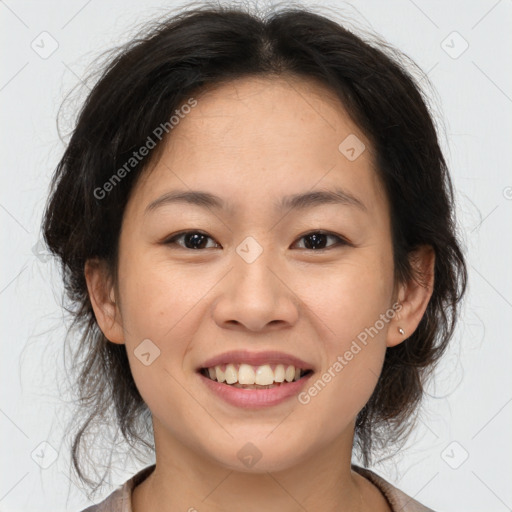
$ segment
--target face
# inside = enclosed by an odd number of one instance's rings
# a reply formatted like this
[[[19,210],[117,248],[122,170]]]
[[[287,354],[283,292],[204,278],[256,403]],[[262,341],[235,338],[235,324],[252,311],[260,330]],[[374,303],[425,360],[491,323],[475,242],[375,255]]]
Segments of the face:
[[[381,370],[386,347],[397,342],[390,332],[396,330],[394,280],[389,205],[372,163],[370,143],[350,119],[333,93],[316,83],[303,80],[250,78],[222,85],[197,98],[197,105],[174,127],[159,160],[141,177],[126,206],[120,239],[117,303],[117,332],[105,333],[112,342],[125,343],[134,380],[153,416],[156,446],[184,446],[200,460],[242,471],[274,471],[287,469],[335,446],[351,445],[355,418],[372,394]],[[254,370],[268,362],[273,370],[282,359],[285,371],[294,356],[311,372],[295,384],[286,382],[265,392],[258,389],[260,403],[251,398],[241,404],[241,394],[256,396],[256,392],[210,381],[198,372],[211,359],[231,351],[245,351],[234,364],[255,361]],[[167,193],[201,191],[217,197],[216,201],[187,199],[163,199]],[[320,192],[339,193],[337,202],[318,195],[290,202],[291,196]],[[253,467],[247,464],[245,453],[262,457]],[[250,358],[264,353],[261,360]]]

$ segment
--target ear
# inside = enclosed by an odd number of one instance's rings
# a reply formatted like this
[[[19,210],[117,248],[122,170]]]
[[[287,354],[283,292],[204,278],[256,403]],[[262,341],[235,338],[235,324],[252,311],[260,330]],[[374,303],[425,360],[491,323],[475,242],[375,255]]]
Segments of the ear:
[[[393,347],[404,341],[414,333],[422,318],[427,307],[433,291],[434,279],[435,257],[435,250],[429,245],[422,245],[410,254],[409,259],[413,272],[413,277],[406,283],[398,284],[398,302],[403,306],[398,310],[388,331],[387,342],[387,347]],[[400,333],[399,329],[403,330],[404,334]]]
[[[124,344],[124,338],[120,312],[116,300],[114,287],[112,283],[112,279],[108,272],[104,261],[97,259],[91,259],[86,261],[84,270],[89,296],[95,315],[98,324],[105,337],[111,342],[119,344]]]

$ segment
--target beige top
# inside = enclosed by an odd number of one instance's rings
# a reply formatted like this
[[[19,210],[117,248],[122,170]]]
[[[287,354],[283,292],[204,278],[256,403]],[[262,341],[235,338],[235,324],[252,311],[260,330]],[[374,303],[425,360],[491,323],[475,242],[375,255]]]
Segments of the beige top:
[[[378,475],[372,471],[352,464],[352,469],[372,482],[382,493],[386,498],[393,512],[434,512],[433,510],[424,506],[395,487]],[[116,489],[101,502],[81,511],[82,512],[132,512],[131,497],[132,490],[148,476],[154,470],[155,466],[154,464],[143,469]]]

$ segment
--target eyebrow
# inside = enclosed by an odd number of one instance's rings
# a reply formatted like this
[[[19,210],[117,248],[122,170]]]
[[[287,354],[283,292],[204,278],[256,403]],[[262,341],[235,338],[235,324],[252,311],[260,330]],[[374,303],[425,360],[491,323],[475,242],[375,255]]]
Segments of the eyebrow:
[[[292,210],[303,210],[326,204],[337,204],[355,207],[365,212],[369,211],[362,201],[347,191],[340,188],[336,188],[332,190],[320,190],[286,196],[283,197],[274,203],[274,208],[279,212],[289,209]],[[179,203],[190,204],[209,209],[233,211],[233,206],[220,197],[205,191],[195,190],[177,190],[168,192],[151,202],[145,209],[145,215],[165,205]]]

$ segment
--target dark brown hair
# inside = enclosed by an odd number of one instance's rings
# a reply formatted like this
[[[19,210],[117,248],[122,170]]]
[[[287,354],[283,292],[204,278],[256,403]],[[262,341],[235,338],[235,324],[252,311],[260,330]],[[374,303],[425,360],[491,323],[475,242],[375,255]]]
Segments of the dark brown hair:
[[[318,80],[334,91],[354,121],[371,142],[379,174],[391,206],[392,238],[396,280],[403,282],[415,277],[409,258],[414,248],[429,243],[436,253],[433,295],[417,330],[399,345],[387,349],[384,366],[373,395],[357,417],[354,445],[367,467],[378,449],[405,439],[413,425],[411,421],[423,395],[425,383],[453,334],[460,300],[466,288],[467,270],[457,239],[452,186],[428,104],[407,66],[415,65],[384,42],[370,44],[343,26],[307,8],[288,7],[260,16],[240,8],[204,6],[186,10],[160,22],[123,47],[116,50],[83,105],[65,153],[55,171],[43,224],[45,243],[60,260],[74,326],[82,332],[75,359],[78,405],[75,418],[82,418],[72,444],[73,465],[82,481],[93,484],[83,471],[81,455],[87,431],[102,421],[107,429],[109,413],[113,413],[115,425],[132,448],[153,449],[151,416],[131,376],[125,345],[110,343],[99,329],[89,298],[84,273],[86,259],[103,258],[116,278],[118,242],[124,210],[131,190],[150,160],[145,157],[101,199],[96,192],[142,146],[155,128],[167,122],[171,114],[196,92],[245,76],[278,77],[284,75]]]

